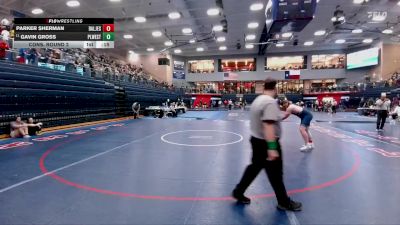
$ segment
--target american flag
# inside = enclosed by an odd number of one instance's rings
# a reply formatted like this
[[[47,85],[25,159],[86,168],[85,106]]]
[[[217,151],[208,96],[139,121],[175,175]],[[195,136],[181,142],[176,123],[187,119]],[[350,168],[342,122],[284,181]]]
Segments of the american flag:
[[[230,72],[226,72],[228,73],[224,73],[224,80],[238,80],[238,74]]]

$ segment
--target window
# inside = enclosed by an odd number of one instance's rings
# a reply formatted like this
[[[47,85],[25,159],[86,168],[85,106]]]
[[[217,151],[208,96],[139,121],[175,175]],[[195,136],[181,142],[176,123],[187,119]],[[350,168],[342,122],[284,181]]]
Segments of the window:
[[[188,61],[189,69],[189,73],[214,73],[214,60],[191,60],[193,61]]]
[[[278,81],[277,85],[278,93],[279,94],[294,93],[303,94],[304,90],[304,82],[301,80],[290,80],[286,81]]]
[[[266,65],[265,70],[268,71],[279,71],[292,70],[296,70],[307,69],[307,57],[305,56],[289,56],[285,57],[268,57],[266,60]]]
[[[219,62],[219,72],[231,72],[250,71],[256,71],[256,59],[254,58],[243,58],[241,59],[220,59]]]
[[[336,80],[334,79],[328,79],[326,80],[311,80],[310,82],[310,86],[309,90],[306,91],[312,93],[317,92],[324,92],[337,91],[336,88],[337,90]]]
[[[312,58],[312,69],[344,69],[345,67],[345,55],[343,54],[330,54],[326,55],[313,55]]]
[[[255,82],[244,82],[234,81],[230,81],[228,82],[219,82],[218,85],[218,89],[219,93],[228,94],[244,94],[255,93]]]

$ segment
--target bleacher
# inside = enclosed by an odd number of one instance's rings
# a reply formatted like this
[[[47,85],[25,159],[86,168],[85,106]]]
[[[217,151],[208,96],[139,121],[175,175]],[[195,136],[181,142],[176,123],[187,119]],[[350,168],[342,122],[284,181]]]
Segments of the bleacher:
[[[139,84],[124,82],[120,82],[119,84],[124,90],[126,94],[126,99],[127,107],[130,107],[135,102],[139,102],[143,108],[154,105],[159,105],[167,101],[168,98],[172,102],[177,101],[180,96],[177,92],[169,91],[171,90],[164,89],[148,86],[144,86]]]
[[[79,76],[79,74],[52,70],[29,65],[23,65],[5,61],[0,61],[0,106],[1,110],[0,121],[0,134],[9,133],[9,122],[14,120],[18,114],[24,119],[29,117],[33,117],[38,121],[42,122],[48,127],[112,118],[116,117],[115,91],[114,86],[106,85],[104,81],[98,81],[88,77]]]
[[[0,121],[0,134],[5,134],[9,133],[9,122],[14,120],[18,115],[25,119],[32,117],[39,122],[43,122],[45,127],[49,127],[114,118],[129,115],[131,110],[131,106],[133,102],[139,102],[143,108],[152,105],[159,105],[168,100],[175,101],[180,97],[179,93],[171,91],[167,89],[126,82],[118,82],[118,84],[109,83],[104,81],[82,76],[76,73],[57,71],[30,65],[19,64],[7,61],[0,61],[0,106],[1,110]]]
[[[368,88],[365,90],[357,92],[351,94],[351,97],[357,98],[356,97],[360,98],[363,97],[366,99],[371,98],[375,99],[380,97],[382,92],[388,93],[392,93],[390,92],[396,88],[393,87],[377,87],[373,88]]]

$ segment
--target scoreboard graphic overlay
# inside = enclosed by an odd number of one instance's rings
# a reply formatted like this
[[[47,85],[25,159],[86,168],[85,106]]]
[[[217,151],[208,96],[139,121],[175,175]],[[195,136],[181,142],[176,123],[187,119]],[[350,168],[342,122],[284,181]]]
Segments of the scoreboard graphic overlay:
[[[14,18],[15,29],[14,48],[114,48],[114,18]]]

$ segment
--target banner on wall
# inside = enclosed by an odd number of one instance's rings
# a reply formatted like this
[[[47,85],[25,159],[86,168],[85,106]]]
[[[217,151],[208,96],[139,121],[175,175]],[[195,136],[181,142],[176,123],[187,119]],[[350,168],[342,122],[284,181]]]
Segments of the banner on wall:
[[[174,61],[174,62],[173,79],[184,80],[185,78],[185,71],[184,62],[180,61]]]

